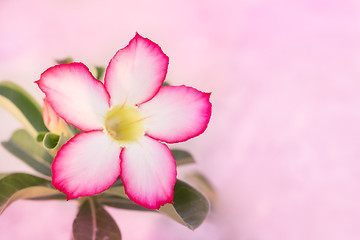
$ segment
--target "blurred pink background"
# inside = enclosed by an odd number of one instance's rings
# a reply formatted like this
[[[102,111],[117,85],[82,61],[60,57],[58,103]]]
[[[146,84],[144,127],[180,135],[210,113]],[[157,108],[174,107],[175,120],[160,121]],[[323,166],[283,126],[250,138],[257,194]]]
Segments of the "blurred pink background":
[[[0,0],[0,79],[14,81],[29,91],[41,102],[42,94],[33,83],[45,69],[53,64],[53,60],[70,56],[88,65],[95,64],[106,66],[117,50],[127,45],[136,32],[157,42],[171,59],[167,79],[172,84],[186,84],[212,93],[213,115],[208,129],[204,134],[176,147],[190,150],[198,164],[189,168],[179,169],[180,176],[197,169],[208,177],[218,192],[218,202],[204,224],[193,232],[162,215],[107,208],[119,225],[124,239],[208,239],[271,240],[360,239],[360,160],[360,3],[356,0],[335,1],[313,0],[286,1],[274,0],[175,1],[157,0],[148,1],[42,0]],[[70,239],[72,222],[78,208],[75,202],[49,201],[43,202],[17,201],[0,216],[0,239],[14,239],[61,240]],[[0,172],[19,171],[33,173],[31,169],[0,147]],[[13,131],[22,126],[1,107],[0,141],[7,140]]]

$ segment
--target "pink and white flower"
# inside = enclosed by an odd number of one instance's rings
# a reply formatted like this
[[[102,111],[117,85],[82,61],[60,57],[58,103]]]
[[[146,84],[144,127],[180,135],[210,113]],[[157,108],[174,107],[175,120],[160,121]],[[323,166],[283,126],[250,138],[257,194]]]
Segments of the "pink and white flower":
[[[118,51],[108,65],[103,83],[95,79],[84,64],[80,63],[61,64],[47,69],[41,76],[37,83],[56,113],[66,121],[83,131],[75,136],[60,149],[52,165],[53,177],[53,185],[59,190],[65,193],[69,199],[97,194],[109,188],[117,179],[120,174],[126,193],[131,200],[147,208],[157,209],[162,205],[173,202],[173,188],[176,181],[176,163],[168,147],[164,143],[175,143],[187,140],[200,134],[206,129],[211,115],[211,104],[209,100],[210,94],[201,92],[193,88],[185,86],[168,86],[162,87],[167,71],[169,59],[157,44],[137,34],[126,47]]]

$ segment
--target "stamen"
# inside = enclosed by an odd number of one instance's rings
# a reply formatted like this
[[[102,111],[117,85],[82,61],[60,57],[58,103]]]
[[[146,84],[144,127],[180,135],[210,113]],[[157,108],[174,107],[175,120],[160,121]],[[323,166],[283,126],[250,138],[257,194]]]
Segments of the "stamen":
[[[105,118],[105,128],[108,134],[114,139],[122,144],[130,142],[135,141],[140,137],[144,135],[144,128],[142,123],[145,118],[142,117],[139,112],[135,107],[124,105],[119,105],[111,109],[107,114]]]

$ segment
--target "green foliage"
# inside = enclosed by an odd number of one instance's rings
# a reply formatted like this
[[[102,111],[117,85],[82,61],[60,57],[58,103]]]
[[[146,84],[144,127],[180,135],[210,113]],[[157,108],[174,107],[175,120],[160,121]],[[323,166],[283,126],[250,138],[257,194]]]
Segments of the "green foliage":
[[[162,85],[162,87],[166,86],[170,86],[170,84],[168,82],[164,81]]]
[[[5,177],[11,174],[9,173],[0,173],[0,180]]]
[[[176,212],[181,218],[183,220],[187,227],[193,230],[197,228],[205,219],[209,211],[209,204],[206,198],[202,194],[186,183],[179,180],[177,180],[174,189],[174,198],[173,203],[174,201],[173,207]]]
[[[102,82],[104,81],[105,69],[104,67],[99,66],[95,66],[96,73],[94,77],[97,79]]]
[[[199,192],[189,185],[184,182],[177,180],[174,189],[174,194],[173,205],[169,204],[162,206],[158,211],[168,216],[178,222],[193,230],[200,226],[205,219],[208,213],[209,209],[209,204],[205,197]]]
[[[5,142],[2,142],[3,147],[31,167],[37,171],[45,175],[50,176],[52,175],[51,170],[51,165],[54,158],[49,154],[47,150],[42,147],[25,129],[21,129],[16,131],[15,131],[9,140]]]
[[[34,137],[40,132],[44,132],[48,131],[43,121],[42,115],[42,111],[40,105],[34,100],[32,96],[19,86],[11,82],[5,81],[0,83],[0,104],[17,118],[24,126],[29,133]]]
[[[106,205],[117,208],[127,209],[145,211],[153,211],[153,210],[143,207],[130,200],[126,194],[123,186],[115,186],[113,185],[112,187],[104,192],[98,200],[103,204]]]
[[[210,201],[211,205],[215,205],[217,200],[217,197],[215,189],[209,180],[202,174],[198,172],[194,172],[190,174],[188,174],[186,175],[186,179],[190,180],[192,184],[194,184],[207,198]]]
[[[95,198],[89,198],[84,201],[80,207],[79,211],[73,224],[73,236],[74,240],[101,240],[105,239],[112,240],[120,240],[121,236],[120,231],[115,221],[105,209],[97,202]]]
[[[68,138],[66,138],[62,133],[60,136],[54,133],[48,132],[42,132],[37,135],[36,140],[39,144],[43,146],[43,148],[47,150],[50,155],[55,156],[58,151],[68,140]]]
[[[38,135],[37,139],[40,140],[42,139],[42,143],[44,148],[53,156],[56,156],[56,154],[61,147],[69,140],[62,134],[60,136],[56,134],[48,132],[43,137],[42,136],[41,138],[42,134]]]
[[[45,137],[45,135],[49,132],[40,132],[36,137],[36,141],[39,142],[43,142],[43,141]]]
[[[173,149],[172,148],[171,152],[173,155],[176,162],[177,166],[185,165],[186,164],[195,163],[195,162],[192,156],[189,152],[183,150]]]
[[[51,182],[45,179],[41,178],[31,175],[23,173],[14,173],[6,176],[0,179],[0,187],[1,191],[0,198],[0,214],[14,201],[20,199],[25,199],[35,197],[41,197],[54,195],[59,193],[58,191],[51,187]]]
[[[66,63],[70,63],[74,62],[73,58],[69,57],[68,58],[60,59],[55,61],[57,65],[58,63],[58,65],[61,64]]]
[[[202,194],[192,187],[184,182],[177,180],[174,189],[174,198],[173,200],[174,204],[167,204],[161,207],[158,211],[159,212],[166,215],[176,221],[192,230],[193,230],[200,226],[205,219],[208,213],[209,209],[209,204],[205,197]],[[120,208],[136,210],[147,211],[151,211],[131,201],[125,193],[123,185],[118,187],[112,187],[99,197],[99,201],[103,204],[113,207]]]
[[[60,137],[59,135],[53,133],[49,133],[44,136],[43,143],[46,148],[51,149],[55,148],[59,141]]]

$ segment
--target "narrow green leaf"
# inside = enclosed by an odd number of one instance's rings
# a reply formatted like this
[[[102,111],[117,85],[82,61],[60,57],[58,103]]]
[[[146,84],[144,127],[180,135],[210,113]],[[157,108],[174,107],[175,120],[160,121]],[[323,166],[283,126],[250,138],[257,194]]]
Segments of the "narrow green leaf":
[[[105,239],[110,240],[121,240],[121,234],[119,229],[115,221],[105,209],[93,198],[90,198],[83,202],[76,217],[73,224],[73,236],[74,240],[101,240]]]
[[[21,129],[14,132],[9,141],[5,142],[2,142],[3,147],[31,167],[37,171],[45,175],[50,176],[52,175],[51,170],[51,166],[53,158],[27,131],[23,129]]]
[[[68,138],[66,138],[62,133],[60,136],[56,134],[49,132],[45,134],[43,141],[43,145],[44,147],[48,152],[50,154],[54,157],[55,157],[58,151],[68,140]]]
[[[106,205],[112,207],[123,209],[135,210],[144,211],[153,211],[153,210],[143,207],[130,200],[126,197],[124,197],[117,195],[108,194],[104,194],[100,196],[98,200],[100,204]]]
[[[99,201],[105,205],[107,205],[113,207],[125,209],[139,210],[144,211],[153,211],[150,209],[148,209],[137,204],[129,199],[125,192],[124,187],[123,185],[113,186],[115,185],[113,185],[100,196],[98,200]]]
[[[16,173],[5,176],[0,180],[0,215],[13,201],[20,199],[25,199],[30,198],[47,196],[52,195],[60,193],[52,187],[51,189],[51,182],[45,179],[34,176],[29,174],[21,173]]]
[[[76,135],[79,133],[83,132],[82,131],[70,124],[67,124],[68,127],[73,134]]]
[[[55,148],[59,141],[60,137],[59,135],[53,133],[49,133],[44,136],[43,143],[46,148],[51,149]]]
[[[42,111],[40,106],[35,100],[32,96],[19,86],[9,81],[5,81],[0,83],[0,104],[17,118],[21,122],[31,135],[35,138],[38,134],[40,132],[48,131],[43,121],[42,115]]]
[[[61,193],[57,191],[52,194],[47,195],[43,196],[39,196],[28,198],[26,199],[29,200],[67,200],[67,196],[63,193]]]
[[[183,225],[193,230],[200,226],[205,219],[209,211],[209,204],[206,198],[199,192],[195,189],[189,185],[177,179],[174,189],[174,198],[173,200],[174,204],[167,204],[161,207],[157,212],[164,214]],[[98,199],[104,204],[113,207],[120,208],[138,210],[147,211],[152,210],[140,206],[128,199],[128,197],[125,193],[123,185],[118,187],[112,187],[104,192],[104,194]]]
[[[182,150],[176,149],[172,149],[171,152],[173,155],[176,162],[177,166],[185,165],[186,164],[195,163],[195,161],[191,154],[189,152]]]
[[[47,132],[40,132],[36,137],[36,141],[39,142],[43,142],[44,139]]]

